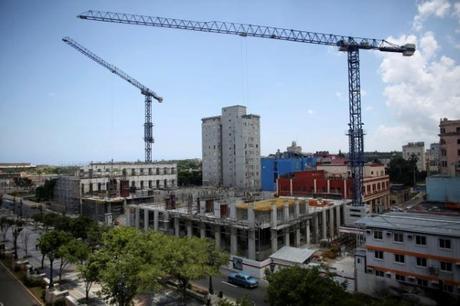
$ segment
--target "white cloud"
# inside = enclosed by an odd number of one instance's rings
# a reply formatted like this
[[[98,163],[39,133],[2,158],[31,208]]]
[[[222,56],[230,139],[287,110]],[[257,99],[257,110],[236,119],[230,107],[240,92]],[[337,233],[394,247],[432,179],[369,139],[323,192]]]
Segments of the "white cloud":
[[[413,30],[420,31],[423,27],[423,23],[429,16],[444,17],[448,13],[451,6],[448,0],[428,0],[426,1],[422,1],[418,3],[417,10],[417,14],[413,21]]]
[[[308,115],[313,115],[315,113],[312,109],[308,109],[307,111]]]
[[[460,67],[453,59],[446,56],[437,57],[436,52],[439,48],[438,44],[432,32],[427,32],[418,38],[414,35],[404,35],[398,38],[391,38],[387,40],[400,44],[419,42],[417,52],[411,57],[404,57],[398,54],[381,53],[383,60],[379,68],[379,72],[385,85],[384,93],[386,104],[396,117],[399,125],[392,127],[380,126],[375,137],[389,136],[384,141],[402,141],[408,138],[412,141],[419,140],[433,140],[437,138],[439,119],[445,117],[457,120],[460,116]],[[404,135],[411,137],[402,137]]]

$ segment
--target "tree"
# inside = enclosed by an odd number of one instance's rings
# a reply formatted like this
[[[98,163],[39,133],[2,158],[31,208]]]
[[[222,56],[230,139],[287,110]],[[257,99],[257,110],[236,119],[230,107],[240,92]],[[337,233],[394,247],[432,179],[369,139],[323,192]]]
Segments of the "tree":
[[[0,220],[0,226],[2,234],[3,240],[3,241],[7,241],[7,240],[6,236],[9,229],[12,226],[14,222],[13,220],[7,217],[1,217]]]
[[[58,256],[58,252],[60,247],[66,243],[72,237],[67,233],[62,231],[56,230],[52,230],[45,233],[39,238],[39,247],[42,253],[48,257],[50,264],[50,281],[49,288],[53,287],[53,265],[54,261]],[[43,266],[43,259],[42,264]]]
[[[18,219],[17,219],[13,221],[12,228],[13,241],[14,251],[14,259],[17,260],[18,258],[17,246],[17,242],[19,235],[23,229],[24,222],[22,220]]]
[[[54,188],[56,183],[56,179],[49,179],[51,180],[46,180],[43,186],[36,187],[35,194],[36,199],[38,202],[43,201],[47,201],[53,199],[54,193]]]
[[[348,294],[341,285],[334,281],[331,276],[326,273],[322,273],[316,268],[310,269],[306,269],[298,267],[289,267],[274,273],[269,274],[267,279],[269,283],[267,290],[268,298],[270,305],[274,306],[295,305],[352,305],[351,295]]]
[[[89,248],[86,243],[80,240],[73,238],[64,244],[60,246],[56,254],[60,260],[59,271],[59,283],[62,279],[62,273],[64,269],[67,265],[71,263],[75,264],[78,263],[82,264],[89,256]]]
[[[214,295],[214,292],[212,280],[212,276],[220,274],[220,270],[219,270],[221,266],[226,264],[229,260],[228,254],[221,252],[216,246],[214,242],[208,240],[207,251],[207,272],[209,279],[209,293]]]
[[[90,254],[86,262],[78,266],[78,269],[80,273],[80,276],[83,280],[85,284],[85,293],[86,303],[89,303],[89,293],[92,286],[94,282],[98,281],[99,279],[100,268],[102,267],[101,263],[94,254]]]

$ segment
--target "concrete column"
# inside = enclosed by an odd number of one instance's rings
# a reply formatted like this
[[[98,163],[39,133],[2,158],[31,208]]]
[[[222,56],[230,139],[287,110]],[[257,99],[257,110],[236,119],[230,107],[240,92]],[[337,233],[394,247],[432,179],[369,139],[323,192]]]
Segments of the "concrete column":
[[[236,204],[235,200],[231,200],[229,205],[230,211],[230,218],[234,220],[236,219]]]
[[[318,243],[319,242],[318,239],[320,233],[319,226],[319,222],[318,220],[319,214],[315,214],[313,215],[314,219],[314,237],[314,243]]]
[[[220,206],[220,202],[218,201],[214,201],[213,206],[213,212],[215,217],[217,218],[221,218]]]
[[[348,180],[344,179],[344,199],[347,199],[347,181]]]
[[[276,182],[276,186],[275,187],[276,191],[276,195],[280,195],[279,194],[278,179],[277,177]]]
[[[138,228],[139,228],[140,211],[139,207],[136,207],[135,210],[135,227]]]
[[[249,228],[254,228],[255,224],[255,216],[254,209],[252,205],[254,203],[249,203],[247,212],[248,214],[248,222]]]
[[[232,227],[231,229],[230,250],[231,255],[237,255],[238,244],[237,241],[237,229]]]
[[[295,204],[295,218],[299,218],[300,216],[300,204],[298,200],[296,200],[294,206]]]
[[[271,212],[271,227],[273,228],[277,226],[277,208],[276,204],[272,204],[271,209],[272,209]]]
[[[289,221],[289,205],[286,203],[285,203],[283,208],[284,212],[284,220],[285,222]]]
[[[180,235],[180,226],[179,219],[180,218],[176,217],[174,219],[174,230],[175,236],[179,237]]]
[[[169,213],[165,211],[164,214],[164,231],[169,232],[169,224],[170,220],[169,217]]]
[[[159,212],[158,210],[154,210],[154,230],[157,231],[158,231],[159,225]]]
[[[330,179],[327,179],[327,193],[330,193]]]
[[[200,200],[199,211],[200,215],[204,215],[206,210],[206,201],[204,200]]]
[[[255,260],[256,258],[255,239],[255,233],[254,229],[249,229],[248,232],[248,258],[252,260]]]
[[[206,228],[204,223],[200,223],[199,225],[200,229],[200,238],[206,238]]]
[[[276,252],[278,249],[278,233],[276,229],[272,229],[271,232],[271,245],[272,253]]]
[[[219,225],[215,225],[214,230],[215,244],[217,249],[220,249],[221,245],[221,226]]]
[[[293,186],[292,179],[289,180],[290,184],[290,196],[294,195],[293,194]]]
[[[146,230],[148,230],[149,220],[149,211],[148,209],[144,209],[144,230],[148,231]]]
[[[305,214],[308,214],[309,213],[309,209],[308,200],[306,200],[305,203]]]
[[[290,246],[290,238],[289,227],[288,227],[284,229],[285,233],[285,244],[286,246]]]
[[[309,240],[311,240],[310,235],[310,220],[307,220],[306,223],[306,229],[305,233],[306,237],[306,244],[309,245],[310,245],[311,241]]]
[[[128,226],[133,226],[131,218],[131,210],[129,208],[125,207],[124,210],[125,214],[126,224]]]
[[[328,210],[324,209],[323,208],[322,215],[322,239],[327,239],[327,235],[326,230],[327,230],[327,226],[326,221],[327,223],[326,212]]]
[[[313,182],[314,184],[314,192],[316,195],[317,191],[316,177]]]
[[[296,247],[300,247],[301,243],[301,239],[300,224],[297,224],[296,227]]]
[[[187,231],[187,235],[188,237],[192,237],[193,233],[192,228],[192,223],[191,221],[187,221],[186,225]]]
[[[337,227],[341,226],[341,210],[340,206],[337,206],[336,209],[336,215],[337,223]]]
[[[331,207],[332,208],[328,209],[330,217],[330,225],[329,230],[330,228],[330,234],[331,240],[335,237],[335,233],[334,218],[334,209]]]

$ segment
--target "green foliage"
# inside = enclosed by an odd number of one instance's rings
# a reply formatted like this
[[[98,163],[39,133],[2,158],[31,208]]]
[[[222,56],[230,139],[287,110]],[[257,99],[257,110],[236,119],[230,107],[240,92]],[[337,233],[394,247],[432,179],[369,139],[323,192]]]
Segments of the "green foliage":
[[[64,268],[70,263],[79,263],[81,264],[88,258],[90,250],[87,244],[81,240],[73,238],[68,241],[59,247],[56,254],[60,259],[59,276],[59,280],[63,279],[62,278],[62,273]]]
[[[89,256],[85,262],[85,263],[78,266],[78,271],[80,272],[80,276],[83,280],[85,284],[85,297],[87,303],[89,300],[89,292],[94,282],[98,281],[99,279],[99,275],[101,266],[100,262],[94,254],[89,254]]]
[[[187,160],[183,160],[177,161],[178,177],[178,186],[198,186],[202,185],[202,181],[201,162],[195,159],[189,159]]]
[[[53,199],[54,193],[54,188],[56,183],[56,179],[49,179],[51,180],[46,180],[43,186],[40,186],[36,188],[35,193],[35,198],[36,198],[38,202],[43,201],[48,201],[52,199]]]
[[[335,282],[329,275],[322,273],[317,269],[305,269],[298,267],[289,267],[281,270],[268,276],[269,285],[267,289],[268,298],[270,305],[274,306],[295,305],[349,305],[348,301],[350,298],[348,293],[346,293],[342,286]]]
[[[2,234],[3,241],[6,241],[6,235],[10,227],[14,224],[14,220],[10,219],[12,218],[4,217],[0,217],[0,227]]]
[[[403,159],[403,158],[398,156],[391,159],[389,166],[389,171],[390,181],[393,183],[403,184],[407,186],[410,186],[414,184],[414,171],[415,173],[415,178],[416,182],[424,180],[426,176],[426,172],[419,172],[416,165],[417,161],[417,157],[413,156],[408,160]]]
[[[29,178],[25,177],[15,177],[13,180],[16,186],[21,187],[31,187],[33,185],[31,180]]]
[[[39,239],[38,245],[43,255],[47,256],[49,260],[50,264],[50,287],[54,286],[53,285],[53,265],[55,258],[57,258],[59,254],[59,250],[61,246],[71,239],[71,235],[65,232],[58,230],[53,230],[43,234]]]

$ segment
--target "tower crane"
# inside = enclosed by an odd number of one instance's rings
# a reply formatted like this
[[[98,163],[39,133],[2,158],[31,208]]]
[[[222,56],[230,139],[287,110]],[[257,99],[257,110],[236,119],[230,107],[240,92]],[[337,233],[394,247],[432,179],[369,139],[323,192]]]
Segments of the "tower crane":
[[[145,153],[145,163],[152,163],[152,150],[151,146],[154,142],[153,135],[153,126],[151,118],[152,116],[152,98],[156,99],[160,104],[163,100],[163,98],[159,96],[152,90],[145,86],[135,79],[120,69],[104,60],[72,39],[68,37],[64,37],[62,40],[66,43],[80,52],[93,60],[97,63],[106,68],[123,79],[130,83],[141,91],[141,94],[145,96],[145,116],[144,131]]]
[[[364,161],[364,135],[362,126],[361,113],[360,68],[359,50],[376,50],[384,52],[400,53],[404,56],[412,56],[415,51],[415,44],[397,45],[382,39],[365,38],[331,34],[320,33],[276,27],[216,21],[206,21],[208,22],[179,19],[112,12],[93,10],[89,10],[76,16],[81,19],[106,22],[157,27],[215,33],[237,35],[244,37],[254,37],[280,40],[337,47],[341,51],[347,52],[348,66],[349,110],[348,136],[349,140],[349,156],[351,172],[353,183],[353,206],[362,206],[363,171]]]

